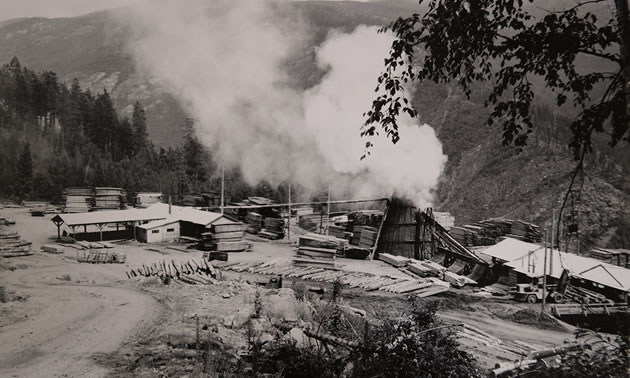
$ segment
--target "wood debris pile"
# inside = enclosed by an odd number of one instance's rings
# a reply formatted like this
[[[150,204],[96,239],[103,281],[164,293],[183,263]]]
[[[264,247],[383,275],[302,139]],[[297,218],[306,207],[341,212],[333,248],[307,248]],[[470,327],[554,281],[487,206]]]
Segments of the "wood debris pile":
[[[145,277],[158,277],[165,282],[169,280],[176,280],[193,285],[200,284],[205,285],[217,283],[218,271],[210,264],[204,260],[198,263],[194,260],[177,263],[173,261],[169,262],[164,261],[147,265],[143,265],[139,268],[132,269],[126,272],[128,278]]]
[[[402,271],[426,278],[429,277],[435,277],[452,285],[452,286],[460,288],[466,285],[477,285],[476,281],[466,276],[458,274],[435,262],[428,260],[417,260],[383,253],[379,255],[379,259],[398,268]]]
[[[233,222],[235,223],[220,224],[212,225],[210,231],[202,234],[202,239],[197,245],[197,249],[206,251],[229,252],[241,252],[246,251],[250,247],[249,243],[243,240],[246,225],[239,222]]]
[[[535,350],[542,348],[540,346],[526,343],[518,340],[505,341],[491,335],[484,331],[462,322],[461,325],[457,330],[456,335],[462,342],[470,341],[495,349],[509,355],[514,355],[514,359],[525,356],[526,356]]]
[[[499,242],[502,237],[509,237],[521,240],[527,242],[538,242],[542,240],[542,234],[538,226],[533,224],[517,220],[503,219],[490,219],[459,227],[451,227],[449,231],[450,235],[461,244],[466,247],[475,246],[493,245]]]
[[[269,262],[258,262],[219,262],[214,264],[215,268],[237,272],[244,272],[267,275],[281,275],[285,277],[331,283],[338,280],[343,284],[353,288],[361,288],[371,291],[382,291],[401,294],[412,294],[421,297],[425,297],[447,291],[451,288],[449,284],[434,277],[417,279],[410,277],[399,277],[381,276],[359,272],[351,272],[334,269],[329,269],[325,267],[285,265]]]
[[[82,252],[77,251],[77,261],[79,262],[96,264],[105,263],[109,264],[116,263],[121,263],[121,264],[126,262],[126,256],[125,254],[113,251],[107,251],[92,249],[88,250],[85,250]]]
[[[32,255],[33,253],[31,248],[32,243],[28,241],[21,239],[21,237],[17,231],[11,231],[4,228],[0,228],[0,257],[12,257]]]

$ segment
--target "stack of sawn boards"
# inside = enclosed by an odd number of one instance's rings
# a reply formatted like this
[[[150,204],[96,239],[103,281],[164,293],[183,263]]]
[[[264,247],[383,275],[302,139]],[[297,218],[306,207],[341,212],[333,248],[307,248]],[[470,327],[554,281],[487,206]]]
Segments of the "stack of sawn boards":
[[[422,277],[435,277],[448,283],[456,287],[462,287],[468,284],[477,284],[477,282],[465,276],[460,275],[437,263],[427,260],[417,260],[383,253],[379,255],[379,259],[406,272],[410,272],[415,275]]]
[[[268,239],[275,240],[284,238],[284,230],[285,224],[283,219],[268,217],[264,219],[264,228],[257,234],[260,236]]]
[[[353,288],[361,288],[371,291],[377,290],[401,294],[412,294],[421,297],[425,297],[447,291],[451,288],[448,283],[433,277],[420,279],[409,277],[399,277],[381,276],[360,272],[352,272],[315,266],[297,266],[276,264],[272,262],[259,262],[213,262],[214,267],[219,269],[240,272],[269,275],[282,275],[283,277],[331,283],[338,280],[343,284]]]
[[[257,234],[262,230],[263,226],[263,219],[262,215],[255,212],[249,212],[245,218],[245,222],[247,226],[246,228],[246,232],[253,234]]]
[[[342,255],[349,244],[347,240],[329,236],[310,233],[299,237],[297,255],[294,260],[294,264],[299,265],[314,265],[334,267],[337,254]]]
[[[538,226],[522,221],[506,219],[489,219],[475,223],[458,227],[451,227],[449,234],[463,246],[474,246],[493,245],[500,241],[502,237],[512,237],[527,242],[538,242],[542,239],[542,235]]]
[[[222,252],[239,252],[246,251],[249,247],[249,243],[243,240],[245,230],[246,226],[242,223],[238,222],[233,223],[219,224],[211,225],[210,231],[202,234],[202,239],[198,246],[198,249]]]
[[[0,228],[0,257],[12,257],[32,255],[31,245],[32,243],[25,240],[20,239],[20,235],[15,231],[10,231],[6,229]]]

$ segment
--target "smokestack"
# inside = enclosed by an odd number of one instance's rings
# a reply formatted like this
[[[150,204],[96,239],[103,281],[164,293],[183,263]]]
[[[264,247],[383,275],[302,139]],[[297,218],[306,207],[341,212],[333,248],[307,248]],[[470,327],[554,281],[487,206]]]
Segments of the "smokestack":
[[[171,195],[169,195],[168,202],[168,214],[171,215],[172,213],[172,200]]]

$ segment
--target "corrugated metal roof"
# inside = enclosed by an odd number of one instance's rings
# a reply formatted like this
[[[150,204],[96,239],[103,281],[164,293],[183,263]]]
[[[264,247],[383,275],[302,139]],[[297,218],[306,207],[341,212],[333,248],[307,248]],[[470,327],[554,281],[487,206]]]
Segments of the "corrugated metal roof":
[[[552,277],[559,278],[564,267],[574,276],[616,289],[630,291],[630,269],[604,263],[600,260],[595,259],[564,252],[555,251],[551,254],[548,249],[547,256],[546,272]],[[545,259],[543,246],[510,238],[506,239],[480,253],[508,262],[504,265],[511,267],[516,271],[532,277],[540,277],[543,273]]]
[[[223,216],[219,213],[204,211],[188,207],[172,206],[169,215],[169,204],[157,203],[145,209],[113,210],[83,213],[67,214],[59,214],[52,218],[52,220],[62,220],[66,225],[71,226],[117,223],[140,221],[152,221],[173,218],[201,225],[208,226]]]

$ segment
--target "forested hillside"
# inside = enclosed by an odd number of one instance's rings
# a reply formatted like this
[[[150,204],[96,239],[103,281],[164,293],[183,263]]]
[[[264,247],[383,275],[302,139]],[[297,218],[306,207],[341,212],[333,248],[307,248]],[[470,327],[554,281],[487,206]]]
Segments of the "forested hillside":
[[[112,186],[126,188],[130,202],[137,191],[159,191],[172,196],[175,203],[188,193],[220,189],[220,172],[209,151],[199,143],[193,131],[192,120],[182,119],[180,127],[183,136],[175,147],[157,148],[148,138],[145,108],[138,102],[134,103],[131,117],[119,116],[107,91],[95,93],[81,88],[76,79],[69,87],[59,82],[56,72],[46,71],[39,73],[22,66],[15,58],[0,67],[0,198],[31,199],[61,201],[64,187],[81,186]],[[284,189],[277,190],[267,183],[262,183],[253,188],[245,184],[237,169],[226,169],[226,190],[235,198],[256,194],[284,200]]]

